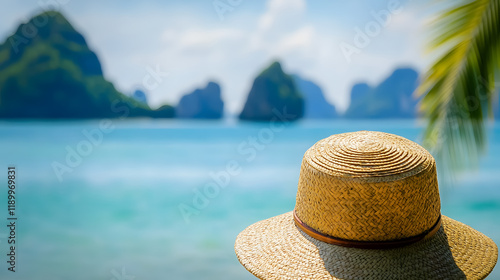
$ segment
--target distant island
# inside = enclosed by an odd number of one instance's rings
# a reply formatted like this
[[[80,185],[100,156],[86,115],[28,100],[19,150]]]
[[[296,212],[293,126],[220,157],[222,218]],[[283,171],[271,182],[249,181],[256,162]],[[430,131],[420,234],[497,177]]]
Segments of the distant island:
[[[273,62],[270,66],[260,73],[255,79],[246,101],[243,109],[239,116],[241,120],[264,121],[269,121],[276,118],[276,110],[281,113],[286,112],[291,120],[296,120],[302,118],[304,114],[304,99],[302,94],[298,89],[292,77],[284,72],[279,62]]]
[[[401,68],[396,70],[386,79],[381,83],[373,88],[365,83],[361,83],[354,85],[351,91],[351,96],[350,104],[344,116],[347,118],[413,118],[417,116],[417,105],[418,101],[413,95],[418,85],[418,73],[414,70],[410,68]]]
[[[313,119],[324,119],[335,118],[339,116],[334,105],[331,104],[326,100],[322,88],[312,81],[304,79],[297,75],[292,75],[294,81],[298,89],[302,93],[304,100],[305,104],[304,113],[304,118]]]
[[[334,106],[326,100],[320,87],[311,81],[305,80],[296,75],[290,76],[284,73],[279,62],[274,62],[256,78],[242,112],[239,117],[246,120],[254,120],[259,121],[272,119],[271,108],[279,109],[286,107],[299,118],[309,118],[313,119],[342,117],[347,118],[417,118],[417,107],[418,101],[413,94],[418,85],[418,73],[414,69],[408,68],[397,69],[386,79],[376,86],[372,87],[365,83],[355,84],[351,91],[351,102],[346,112],[339,116]]]
[[[103,77],[101,65],[96,55],[88,46],[83,36],[75,30],[63,15],[58,12],[51,11],[37,15],[28,22],[20,25],[14,34],[7,38],[5,42],[0,46],[0,118],[42,118],[46,119],[65,118],[96,118],[141,117],[166,118],[174,117],[174,108],[166,105],[156,110],[151,109],[146,103],[127,96],[117,91],[114,86]],[[38,28],[36,36],[27,37],[22,33],[26,25],[33,25],[38,22],[47,22]]]
[[[191,93],[184,95],[180,101],[176,108],[176,116],[180,118],[215,119],[223,118],[224,103],[221,97],[221,89],[218,83],[213,82],[209,82],[205,88],[201,89],[197,89]]]
[[[206,86],[184,95],[176,106],[164,105],[157,109],[149,108],[147,94],[140,89],[135,90],[132,94],[126,95],[116,90],[113,84],[104,78],[100,62],[97,56],[88,46],[85,39],[68,21],[61,13],[54,11],[39,14],[23,24],[0,45],[0,118],[68,119],[135,117],[201,119],[219,119],[224,117],[224,101],[222,97],[221,86],[215,82],[208,82]],[[238,118],[247,121],[269,121],[276,117],[276,112],[285,113],[291,121],[302,119],[367,118],[417,118],[417,102],[413,94],[418,85],[418,72],[410,68],[397,69],[378,85],[372,86],[365,83],[358,83],[353,86],[350,93],[350,103],[346,112],[342,114],[337,111],[334,105],[328,102],[322,89],[316,82],[299,76],[285,73],[279,61],[274,61],[256,76]],[[25,36],[22,31],[38,22],[47,22],[38,28],[35,36]],[[496,118],[500,116],[500,106],[496,106],[493,111]]]

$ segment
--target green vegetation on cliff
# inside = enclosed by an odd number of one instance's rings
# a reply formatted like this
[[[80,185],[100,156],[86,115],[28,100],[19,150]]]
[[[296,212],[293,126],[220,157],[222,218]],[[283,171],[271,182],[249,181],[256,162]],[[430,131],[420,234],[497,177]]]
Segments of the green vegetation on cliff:
[[[302,95],[296,86],[292,77],[284,72],[279,62],[274,62],[260,74],[256,77],[243,109],[239,117],[244,120],[265,121],[269,121],[276,117],[276,110],[281,113],[286,113],[289,120],[295,120],[301,118],[304,113],[304,100]]]
[[[151,110],[148,106],[118,92],[113,85],[104,78],[99,60],[94,52],[90,50],[83,36],[73,28],[63,15],[57,12],[45,12],[34,17],[26,23],[20,25],[15,32],[0,47],[0,118],[92,118],[115,117],[174,117],[174,109],[169,106],[165,106],[158,110]]]

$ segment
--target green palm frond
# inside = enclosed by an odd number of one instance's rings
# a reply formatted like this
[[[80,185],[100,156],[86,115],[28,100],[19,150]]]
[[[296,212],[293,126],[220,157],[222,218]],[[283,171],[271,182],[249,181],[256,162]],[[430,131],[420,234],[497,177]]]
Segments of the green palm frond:
[[[500,0],[453,0],[450,7],[441,12],[431,24],[430,29],[431,33],[430,50],[440,54],[422,78],[422,82],[418,90],[418,95],[424,95],[420,107],[429,122],[424,134],[424,144],[434,152],[439,159],[446,160],[447,165],[453,170],[457,170],[476,165],[480,154],[485,151],[486,141],[484,118],[492,114],[492,102],[495,90],[495,74],[499,70],[500,60]]]

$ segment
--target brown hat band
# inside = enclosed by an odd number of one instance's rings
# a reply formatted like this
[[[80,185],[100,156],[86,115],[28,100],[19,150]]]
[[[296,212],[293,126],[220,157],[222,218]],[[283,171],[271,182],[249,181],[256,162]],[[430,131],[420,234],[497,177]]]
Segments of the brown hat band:
[[[396,248],[412,244],[424,239],[432,237],[439,229],[441,226],[441,215],[439,215],[438,219],[434,225],[429,229],[418,235],[406,238],[396,240],[380,241],[361,241],[347,240],[334,237],[321,233],[310,227],[300,220],[296,214],[294,209],[293,214],[294,220],[297,227],[310,236],[316,239],[324,242],[330,244],[346,247],[358,248],[363,249],[389,249]]]

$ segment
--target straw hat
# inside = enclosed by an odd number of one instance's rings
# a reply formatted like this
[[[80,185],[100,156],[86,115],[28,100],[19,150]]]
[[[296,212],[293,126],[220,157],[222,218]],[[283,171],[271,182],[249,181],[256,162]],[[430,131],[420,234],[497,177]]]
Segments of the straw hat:
[[[440,214],[440,202],[435,162],[433,158],[424,148],[409,140],[395,135],[378,132],[362,131],[335,135],[319,141],[305,153],[302,163],[294,211],[253,224],[238,235],[235,245],[236,255],[243,266],[260,279],[483,279],[491,272],[497,261],[498,251],[496,244],[488,237],[466,225]]]

